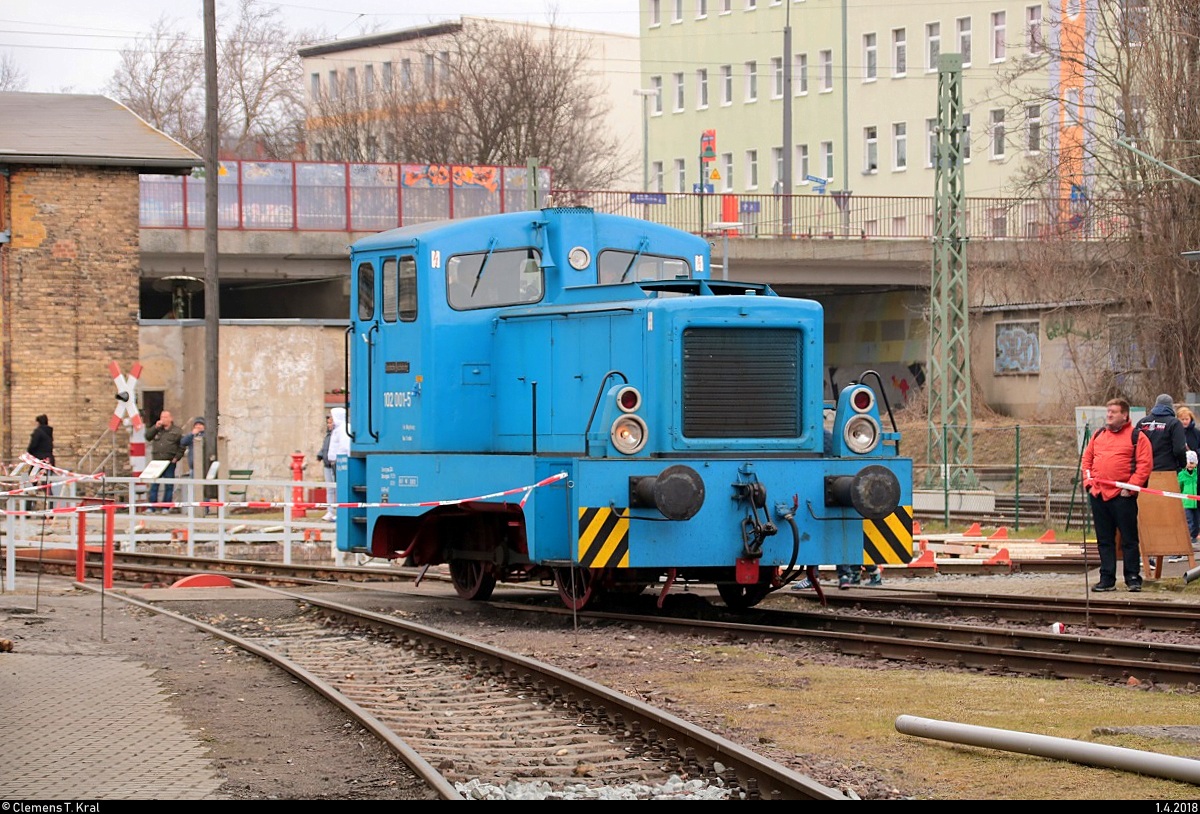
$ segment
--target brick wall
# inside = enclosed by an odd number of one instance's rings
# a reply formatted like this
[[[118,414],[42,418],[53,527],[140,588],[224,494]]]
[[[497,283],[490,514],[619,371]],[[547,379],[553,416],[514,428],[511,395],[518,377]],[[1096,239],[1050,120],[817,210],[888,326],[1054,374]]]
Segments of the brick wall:
[[[53,428],[58,465],[75,469],[82,454],[105,434],[115,403],[115,389],[107,366],[115,360],[126,374],[138,357],[139,176],[136,169],[71,166],[12,168],[8,202],[12,236],[4,251],[0,322],[0,357],[4,382],[0,406],[0,461],[12,463],[26,450],[36,414],[46,413]],[[93,466],[111,449],[128,469],[127,433],[106,437]]]

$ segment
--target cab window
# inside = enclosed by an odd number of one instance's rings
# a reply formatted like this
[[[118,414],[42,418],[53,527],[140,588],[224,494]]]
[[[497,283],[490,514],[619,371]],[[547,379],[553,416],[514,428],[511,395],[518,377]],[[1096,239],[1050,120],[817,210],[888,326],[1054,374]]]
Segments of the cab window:
[[[375,308],[375,283],[374,266],[369,262],[359,263],[357,275],[358,279],[357,293],[358,309],[358,319],[366,321],[374,318]]]
[[[447,297],[449,305],[456,310],[468,310],[491,307],[532,303],[542,299],[544,291],[544,273],[540,264],[540,254],[532,248],[455,255],[446,263]]]
[[[597,263],[600,284],[609,284],[659,280],[672,280],[678,278],[691,278],[691,270],[689,264],[682,259],[646,254],[639,254],[634,251],[606,249],[600,252]]]

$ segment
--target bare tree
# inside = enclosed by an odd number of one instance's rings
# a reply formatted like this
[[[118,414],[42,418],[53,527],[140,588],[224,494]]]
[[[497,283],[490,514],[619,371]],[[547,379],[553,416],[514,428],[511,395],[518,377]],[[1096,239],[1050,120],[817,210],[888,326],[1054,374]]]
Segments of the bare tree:
[[[0,92],[23,91],[27,84],[27,77],[11,53],[4,52],[0,54]]]
[[[620,175],[616,137],[604,126],[608,107],[588,66],[589,44],[584,36],[551,23],[548,27],[506,26],[467,20],[454,31],[422,42],[411,53],[411,64],[433,66],[432,72],[414,76],[402,73],[370,97],[348,94],[347,88],[329,89],[315,102],[309,124],[310,136],[321,143],[325,159],[358,160],[522,166],[532,157],[553,170],[557,187],[572,189],[606,188]]]
[[[1075,364],[1092,366],[1081,372],[1087,383],[1083,388],[1094,400],[1118,394],[1139,401],[1153,400],[1154,394],[1169,390],[1179,398],[1200,385],[1200,269],[1183,259],[1180,253],[1200,247],[1200,94],[1194,91],[1200,71],[1200,0],[1157,0],[1153,4],[1137,2],[1088,4],[1089,30],[1086,40],[1069,19],[1056,19],[1057,33],[1036,54],[1021,59],[991,94],[990,102],[1006,105],[1011,120],[1024,121],[1030,108],[1056,124],[1039,160],[1028,160],[1013,189],[1017,194],[1049,200],[1044,221],[1061,244],[1050,252],[1026,253],[1024,270],[1008,282],[1023,281],[1023,295],[1044,301],[1057,293],[1086,327]],[[1028,138],[1028,132],[1017,129],[1017,138]],[[1057,81],[1045,82],[1048,69]]]
[[[278,7],[265,8],[252,0],[239,0],[232,27],[218,33],[218,99],[223,156],[290,158],[303,132],[302,65],[296,49],[316,36],[287,30]],[[105,90],[142,118],[202,154],[204,142],[204,69],[202,44],[163,15],[153,25],[149,33],[121,52],[121,63]]]

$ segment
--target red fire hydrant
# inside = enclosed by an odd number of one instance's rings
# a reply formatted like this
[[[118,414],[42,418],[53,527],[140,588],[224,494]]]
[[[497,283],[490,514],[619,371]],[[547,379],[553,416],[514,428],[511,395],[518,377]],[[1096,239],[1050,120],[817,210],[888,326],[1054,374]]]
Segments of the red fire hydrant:
[[[304,501],[303,487],[297,485],[293,487],[292,498],[293,505],[291,512],[291,519],[305,519],[307,515],[306,509],[300,505]],[[304,473],[305,457],[303,453],[297,451],[291,454],[291,467],[294,481],[300,482],[304,480]]]

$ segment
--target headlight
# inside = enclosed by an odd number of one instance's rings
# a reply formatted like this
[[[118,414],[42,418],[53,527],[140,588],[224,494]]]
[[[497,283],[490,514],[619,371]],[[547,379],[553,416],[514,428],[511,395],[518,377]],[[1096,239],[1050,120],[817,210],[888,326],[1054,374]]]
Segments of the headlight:
[[[614,421],[610,431],[610,437],[614,446],[620,453],[628,455],[635,454],[643,448],[647,440],[648,432],[647,426],[643,419],[636,415],[628,414],[621,416]]]
[[[879,443],[880,429],[876,421],[868,415],[858,415],[853,417],[846,423],[843,433],[845,442],[852,452],[860,454],[870,453]]]
[[[580,271],[588,267],[591,261],[590,254],[586,248],[580,246],[576,246],[569,251],[568,256],[569,265],[575,270]]]

